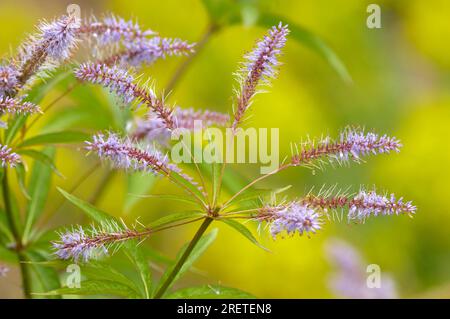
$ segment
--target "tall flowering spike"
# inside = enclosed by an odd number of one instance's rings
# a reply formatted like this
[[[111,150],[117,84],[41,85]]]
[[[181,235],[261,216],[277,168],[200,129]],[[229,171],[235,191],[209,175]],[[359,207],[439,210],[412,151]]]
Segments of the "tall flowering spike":
[[[17,164],[21,162],[20,156],[12,151],[7,145],[1,145],[0,143],[0,156],[1,166],[4,167],[7,165],[11,167],[15,167]]]
[[[171,136],[171,132],[165,126],[162,120],[156,117],[151,117],[144,120],[140,118],[136,119],[136,124],[133,130],[132,134],[132,138],[140,141],[144,140],[150,143],[155,143],[158,145],[165,147],[169,146]]]
[[[349,203],[349,208],[348,219],[362,221],[371,216],[401,214],[407,214],[411,215],[416,213],[416,206],[413,206],[411,201],[406,202],[401,198],[397,200],[394,194],[387,196],[380,195],[373,191],[360,191]]]
[[[21,86],[28,82],[34,75],[41,75],[57,66],[61,60],[66,60],[70,56],[77,43],[77,33],[80,26],[80,20],[74,16],[64,16],[52,22],[43,22],[38,26],[39,34],[31,37],[29,41],[22,45],[16,62],[19,71],[18,84]]]
[[[278,234],[285,232],[288,235],[294,235],[297,231],[301,236],[305,232],[309,238],[310,232],[314,234],[321,229],[322,222],[319,214],[315,210],[311,208],[296,202],[294,202],[281,209],[270,210],[264,209],[258,219],[270,221],[270,232],[273,237],[276,238]]]
[[[120,139],[116,134],[110,133],[107,137],[102,134],[94,136],[92,142],[87,142],[87,150],[96,152],[99,157],[103,159],[107,159],[111,160],[115,168],[130,169],[140,171],[147,171],[156,174],[166,175],[170,172],[168,159],[157,150],[149,147],[142,149],[133,144],[131,140],[128,139],[124,140]]]
[[[139,25],[135,22],[118,17],[111,14],[98,21],[94,16],[84,22],[81,26],[79,32],[84,35],[96,41],[100,45],[104,45],[124,41],[124,43],[128,43],[151,36],[155,35],[155,32],[148,30],[142,31]]]
[[[136,98],[135,90],[136,86],[133,82],[135,78],[127,71],[115,66],[109,67],[103,64],[86,63],[88,64],[81,64],[79,68],[75,70],[75,75],[79,80],[101,85],[110,89],[110,91],[116,93],[124,102],[128,104],[134,101]]]
[[[80,80],[102,85],[102,86],[107,87],[112,91],[119,95],[126,104],[136,101],[140,104],[143,103],[159,117],[163,122],[166,128],[174,130],[175,126],[172,116],[172,109],[166,106],[163,99],[157,97],[153,90],[142,87],[134,83],[134,77],[128,72],[116,66],[110,67],[104,64],[86,63],[88,64],[82,64],[75,72],[76,77]]]
[[[283,26],[281,22],[278,26],[274,26],[264,38],[259,42],[254,50],[246,56],[247,61],[244,66],[240,71],[238,75],[240,82],[240,89],[238,93],[232,128],[236,129],[242,121],[246,110],[250,107],[252,98],[257,92],[258,83],[269,84],[271,79],[275,77],[277,73],[276,68],[281,64],[278,60],[281,50],[285,45],[287,36],[289,31],[287,26]]]
[[[205,110],[183,109],[179,107],[174,108],[173,117],[176,128],[194,130],[194,123],[198,120],[201,124],[202,128],[206,128],[215,126],[218,127],[225,127],[229,122],[229,115],[213,111]],[[149,113],[148,119],[144,120],[138,119],[136,122],[136,126],[132,134],[135,139],[140,140],[146,139],[149,142],[155,142],[160,145],[164,146],[168,146],[171,137],[171,133],[165,126],[162,120],[156,117],[153,113]]]
[[[30,102],[24,102],[16,98],[12,98],[3,96],[4,97],[0,96],[0,114],[6,113],[13,114],[24,114],[39,113],[41,112],[40,107]]]
[[[150,39],[142,39],[125,44],[126,49],[103,60],[102,63],[109,65],[119,64],[120,65],[127,65],[135,67],[138,67],[144,64],[149,65],[159,59],[163,59],[167,56],[177,56],[188,55],[194,51],[194,44],[190,44],[185,41],[178,39],[163,38],[159,37],[155,37]]]
[[[120,225],[114,222],[108,222],[110,223],[100,225],[99,227],[93,227],[86,231],[80,226],[64,233],[59,234],[60,236],[60,240],[56,242],[52,242],[53,247],[58,258],[66,260],[71,259],[76,262],[80,260],[84,262],[101,257],[108,254],[109,248],[114,245],[119,245],[125,241],[136,238],[147,236],[151,233],[149,230],[141,232],[130,229],[124,225]]]
[[[0,66],[0,97],[3,96],[7,96],[14,95],[17,89],[18,85],[18,79],[19,73],[17,69],[15,67],[6,65],[7,66]]]
[[[196,121],[201,121],[202,127],[209,127],[213,126],[220,127],[225,127],[229,122],[230,118],[228,114],[221,113],[208,110],[195,110],[191,108],[187,109],[183,109],[177,106],[174,110],[174,117],[176,124],[176,128],[194,129],[194,125]]]
[[[107,137],[102,134],[94,136],[92,142],[87,142],[86,150],[96,152],[101,159],[108,159],[112,161],[114,167],[124,169],[129,169],[137,171],[142,171],[169,177],[174,173],[179,175],[188,182],[199,189],[203,193],[202,187],[197,184],[192,177],[185,173],[176,165],[169,162],[168,158],[155,148],[147,146],[145,147],[140,147],[136,145],[129,139],[121,140],[116,134],[110,133]]]
[[[303,205],[314,209],[326,212],[333,211],[339,209],[344,209],[348,210],[347,216],[349,221],[363,221],[370,216],[387,215],[393,215],[406,214],[411,215],[415,214],[417,208],[409,201],[405,201],[401,198],[397,200],[394,194],[387,196],[377,194],[375,191],[370,191],[362,190],[354,196],[339,195],[333,196],[317,196],[309,195],[299,201]]]
[[[44,22],[39,26],[42,34],[42,42],[46,47],[46,51],[49,57],[55,60],[64,60],[68,59],[78,40],[77,37],[77,33],[80,27],[80,20],[74,16],[65,16],[50,23]]]
[[[328,137],[321,139],[318,143],[312,142],[302,143],[297,154],[292,157],[291,162],[294,166],[315,166],[315,161],[320,164],[327,163],[347,163],[351,160],[356,162],[360,162],[362,157],[374,154],[390,153],[392,151],[399,152],[401,145],[399,141],[394,137],[390,137],[386,135],[380,136],[378,134],[371,132],[366,133],[362,130],[352,129],[346,129],[341,134],[339,139],[335,141]]]

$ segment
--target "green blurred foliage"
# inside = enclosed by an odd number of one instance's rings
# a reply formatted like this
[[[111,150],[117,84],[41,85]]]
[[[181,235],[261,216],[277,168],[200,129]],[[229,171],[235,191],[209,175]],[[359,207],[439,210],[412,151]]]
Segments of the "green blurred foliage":
[[[324,256],[323,245],[329,236],[337,236],[347,240],[362,252],[368,262],[377,264],[396,279],[401,296],[421,296],[436,290],[439,297],[450,296],[450,207],[448,182],[450,155],[448,139],[450,135],[450,43],[450,3],[444,0],[378,1],[382,9],[382,29],[369,29],[365,26],[367,5],[374,1],[312,1],[277,0],[273,1],[244,1],[244,10],[239,13],[246,23],[236,23],[217,32],[198,55],[169,98],[183,107],[208,108],[225,112],[230,110],[232,89],[235,84],[233,74],[244,54],[264,32],[264,28],[251,25],[260,9],[284,17],[319,36],[333,49],[345,64],[353,80],[351,84],[343,81],[328,63],[312,50],[295,41],[289,41],[286,48],[280,75],[267,94],[259,95],[253,106],[251,125],[257,127],[279,127],[281,132],[280,153],[290,155],[290,142],[296,142],[308,135],[337,134],[338,129],[349,124],[358,125],[397,136],[405,146],[401,153],[369,159],[364,165],[317,171],[293,170],[273,178],[261,186],[281,187],[288,184],[294,185],[288,192],[291,196],[301,195],[312,187],[337,184],[343,188],[352,185],[353,192],[361,185],[374,185],[412,200],[418,207],[417,216],[412,220],[403,216],[368,220],[364,225],[329,224],[316,236],[310,239],[303,237],[274,241],[261,231],[262,242],[272,253],[257,248],[226,225],[217,225],[220,229],[218,238],[196,266],[199,271],[187,276],[181,285],[209,283],[239,288],[259,297],[333,297],[327,286],[330,267]],[[118,1],[79,1],[83,14],[100,14],[110,11],[126,18],[135,17],[143,25],[165,35],[197,42],[209,24],[209,18],[201,0]],[[118,114],[114,104],[102,89],[82,86],[65,98],[34,128],[34,132],[54,131],[58,128],[83,128],[88,132],[123,127],[124,114]],[[15,48],[40,18],[51,18],[66,11],[66,1],[19,1],[2,0],[0,4],[0,54],[7,56],[11,48]],[[130,204],[124,186],[129,182],[123,173],[117,173],[97,204],[103,210],[130,220],[136,218],[148,222],[183,208],[179,203],[149,198]],[[76,147],[58,150],[56,165],[65,177],[53,176],[54,184],[66,190],[96,162]],[[156,235],[145,243],[171,257],[189,240],[198,225],[190,225]],[[154,79],[159,90],[163,89],[182,60],[177,58],[159,62],[145,71]],[[66,202],[50,220],[55,226],[86,222],[77,209]],[[88,199],[108,169],[102,166],[76,193],[78,197]],[[46,215],[55,210],[63,199],[53,186],[46,204]],[[158,180],[152,189],[152,193],[168,193],[174,190],[168,181]],[[65,85],[61,83],[40,103],[44,106],[64,91]],[[245,176],[252,177],[259,173],[255,167],[233,165]],[[219,13],[226,2],[217,0]],[[24,203],[26,198],[19,196],[18,200]]]

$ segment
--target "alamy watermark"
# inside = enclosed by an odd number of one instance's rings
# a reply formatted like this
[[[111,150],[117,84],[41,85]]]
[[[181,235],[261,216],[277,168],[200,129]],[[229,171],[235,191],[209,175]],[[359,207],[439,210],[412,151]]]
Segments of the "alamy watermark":
[[[260,172],[264,174],[270,173],[279,167],[279,128],[249,128],[245,129],[239,128],[235,130],[228,128],[224,130],[217,128],[204,128],[200,119],[194,122],[194,130],[182,129],[174,129],[171,135],[171,139],[176,142],[172,147],[170,152],[171,160],[175,163],[205,163],[209,164],[216,163],[261,163]]]

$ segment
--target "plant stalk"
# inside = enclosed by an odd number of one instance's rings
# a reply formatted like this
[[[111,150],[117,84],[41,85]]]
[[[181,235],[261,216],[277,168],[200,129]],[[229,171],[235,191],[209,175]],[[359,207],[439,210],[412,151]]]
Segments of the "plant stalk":
[[[22,244],[22,240],[19,233],[18,228],[15,223],[12,211],[12,207],[10,199],[9,186],[7,172],[7,170],[5,166],[2,181],[2,192],[7,220],[10,229],[14,238],[15,242],[15,249],[18,258],[22,281],[22,285],[24,296],[27,300],[31,298],[31,284],[29,278],[29,270],[26,264],[26,258],[22,251],[23,247]]]
[[[154,298],[159,299],[163,296],[166,291],[170,286],[177,275],[197,244],[200,239],[209,226],[213,220],[213,218],[208,217],[204,219],[204,220],[200,227],[197,231],[183,254],[173,269],[168,277],[155,294]]]

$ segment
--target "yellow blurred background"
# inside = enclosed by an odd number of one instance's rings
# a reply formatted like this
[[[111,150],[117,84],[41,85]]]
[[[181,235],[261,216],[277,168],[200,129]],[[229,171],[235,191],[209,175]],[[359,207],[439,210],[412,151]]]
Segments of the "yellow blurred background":
[[[337,184],[344,189],[350,184],[355,192],[360,185],[375,186],[413,201],[419,209],[414,219],[401,216],[369,219],[364,225],[350,226],[344,223],[328,224],[315,236],[273,240],[263,232],[258,237],[273,253],[269,253],[257,248],[237,233],[219,224],[219,237],[196,264],[198,272],[188,275],[179,286],[202,283],[221,284],[242,289],[259,297],[280,298],[302,298],[335,297],[328,287],[327,281],[332,270],[324,254],[324,244],[330,236],[342,238],[360,250],[367,262],[377,264],[395,279],[400,297],[419,297],[431,294],[438,297],[450,297],[450,188],[448,184],[450,156],[449,144],[450,130],[450,3],[444,0],[376,1],[381,6],[382,29],[366,28],[367,5],[375,1],[275,0],[262,3],[267,9],[306,28],[328,43],[346,65],[354,82],[346,83],[319,55],[294,40],[288,40],[279,78],[274,81],[269,93],[258,96],[253,106],[251,126],[280,128],[280,156],[290,155],[290,144],[308,136],[317,136],[323,133],[335,136],[339,130],[347,125],[358,125],[398,137],[404,146],[400,154],[372,157],[365,164],[313,172],[301,169],[285,172],[263,183],[261,187],[280,187],[292,185],[288,193],[292,197],[302,195],[312,187]],[[224,112],[230,112],[232,89],[235,82],[233,76],[244,53],[249,51],[265,30],[261,27],[236,24],[223,29],[214,35],[193,62],[170,96],[170,100],[184,107],[207,108]],[[200,0],[128,1],[77,1],[84,15],[112,12],[125,18],[136,18],[142,26],[158,31],[162,36],[177,37],[193,42],[198,41],[208,24],[208,16]],[[41,18],[49,19],[66,12],[69,1],[19,1],[1,0],[0,5],[0,56],[6,56],[15,49]],[[141,221],[147,222],[183,208],[166,201],[155,199],[143,199],[126,214],[121,210],[126,195],[124,174],[119,173],[104,191],[98,206],[103,210],[131,221],[139,216]],[[66,178],[55,177],[46,210],[53,211],[62,199],[55,186],[69,189],[75,180],[95,162],[78,148],[67,148],[57,153],[57,165]],[[171,257],[192,237],[198,224],[194,224],[159,234],[144,243]],[[154,79],[159,90],[164,88],[183,58],[170,58],[156,63],[144,71]],[[82,221],[80,211],[67,203],[51,220],[54,225],[68,225]],[[0,297],[20,296],[18,272],[14,269],[9,277],[0,279]],[[75,193],[79,197],[87,200],[107,169],[105,165]],[[259,174],[258,167],[234,164],[233,168],[248,178]],[[174,189],[170,184],[161,180],[152,189],[152,193],[168,193]],[[76,107],[78,102],[67,96],[53,112]],[[43,105],[59,94],[56,90],[43,100]],[[51,125],[52,115],[42,122]]]

